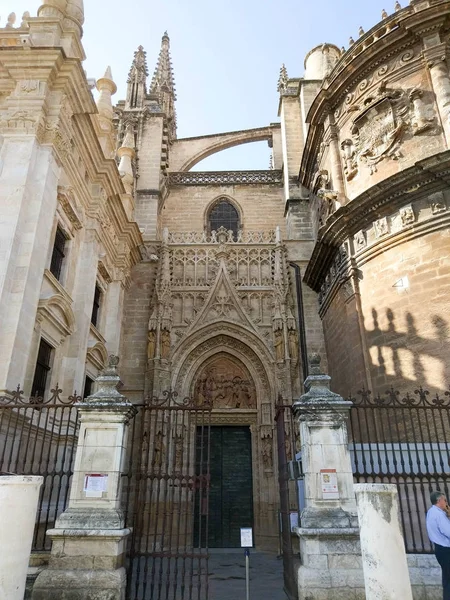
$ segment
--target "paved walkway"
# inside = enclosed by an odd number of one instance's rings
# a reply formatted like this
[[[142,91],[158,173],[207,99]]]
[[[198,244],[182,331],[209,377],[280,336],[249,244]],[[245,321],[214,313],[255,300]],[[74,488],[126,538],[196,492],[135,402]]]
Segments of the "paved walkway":
[[[210,600],[246,600],[246,580],[244,551],[236,553],[217,553],[212,550],[209,562],[209,570]],[[253,551],[250,556],[250,600],[286,600],[287,598],[283,590],[283,567],[282,560],[277,558],[274,554]]]

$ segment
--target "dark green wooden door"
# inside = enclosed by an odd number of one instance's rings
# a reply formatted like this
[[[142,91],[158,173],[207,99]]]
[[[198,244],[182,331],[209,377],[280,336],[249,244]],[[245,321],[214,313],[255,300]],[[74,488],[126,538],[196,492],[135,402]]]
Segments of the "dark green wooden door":
[[[208,544],[210,548],[235,548],[240,547],[240,527],[253,527],[252,458],[251,453],[251,436],[249,427],[227,426],[219,427],[211,427],[210,450],[210,478]]]

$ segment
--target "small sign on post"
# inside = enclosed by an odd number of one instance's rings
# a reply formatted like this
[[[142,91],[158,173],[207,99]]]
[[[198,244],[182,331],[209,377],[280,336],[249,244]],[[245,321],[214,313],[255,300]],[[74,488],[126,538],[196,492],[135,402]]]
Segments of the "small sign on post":
[[[252,528],[240,528],[241,543],[241,547],[245,549],[246,565],[246,600],[249,600],[250,596],[249,589],[249,564],[250,548],[253,547],[253,532]]]
[[[332,500],[340,498],[337,481],[337,476],[336,469],[322,469],[320,472],[320,476],[322,492],[322,498],[325,500]]]
[[[84,486],[84,490],[86,497],[91,498],[103,498],[103,492],[106,492],[108,487],[108,474],[98,474],[90,473],[85,475]]]

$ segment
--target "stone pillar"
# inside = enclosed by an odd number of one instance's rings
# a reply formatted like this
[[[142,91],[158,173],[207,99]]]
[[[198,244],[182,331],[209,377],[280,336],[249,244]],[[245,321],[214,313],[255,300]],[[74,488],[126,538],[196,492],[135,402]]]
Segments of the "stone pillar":
[[[112,353],[118,353],[120,344],[122,324],[124,296],[124,286],[122,281],[115,280],[110,283],[108,287],[106,309],[105,337],[107,345],[108,351]]]
[[[65,375],[61,383],[62,387],[69,390],[82,390],[84,386],[85,370],[85,363],[88,345],[96,283],[98,271],[99,249],[100,249],[97,231],[93,228],[85,229],[85,235],[78,260],[75,291],[74,296],[74,311],[76,316],[77,326],[75,331],[70,337],[68,351],[62,362],[61,372]]]
[[[396,485],[390,484],[356,484],[355,489],[360,529],[360,535],[366,593],[366,600],[378,600],[382,598],[398,598],[404,600],[413,600],[403,537],[401,530],[398,496]]]
[[[0,476],[0,538],[0,598],[7,600],[23,600],[24,596],[30,554],[35,524],[35,519],[40,489],[43,482],[43,477],[33,476]]]
[[[301,565],[298,572],[299,600],[334,600],[338,598],[350,597],[355,600],[364,599],[364,585],[362,568],[351,462],[348,447],[347,420],[352,403],[344,400],[329,390],[330,377],[320,372],[320,357],[316,354],[311,358],[310,375],[305,382],[307,393],[294,403],[294,413],[300,425],[301,446],[305,488],[305,508],[301,516],[301,526],[298,531],[300,542]]]
[[[133,405],[116,390],[120,379],[117,372],[118,358],[111,355],[108,368],[97,378],[98,391],[84,402],[78,404],[81,424],[68,509],[57,520],[54,528],[46,533],[53,540],[49,567],[38,576],[33,588],[33,600],[59,600],[67,589],[71,590],[71,600],[90,600],[94,599],[123,600],[125,596],[126,582],[125,564],[126,540],[131,530],[124,528],[124,519],[121,507],[121,475],[126,446],[128,420],[136,414]]]
[[[42,146],[33,135],[12,135],[2,131],[2,118],[0,114],[0,204],[1,208],[0,227],[0,351],[2,358],[0,365],[0,392],[15,388],[18,383],[25,381],[26,369],[32,341],[44,270],[48,266],[49,246],[52,242],[51,235],[57,204],[57,185],[60,171],[51,148]],[[17,121],[16,131],[26,131],[27,122]],[[19,112],[27,114],[24,105]]]
[[[435,46],[428,47],[424,50],[423,54],[429,70],[433,89],[435,95],[441,122],[448,147],[450,148],[450,81],[449,68],[446,59],[446,44],[442,43]],[[427,46],[427,42],[425,39],[425,46]]]

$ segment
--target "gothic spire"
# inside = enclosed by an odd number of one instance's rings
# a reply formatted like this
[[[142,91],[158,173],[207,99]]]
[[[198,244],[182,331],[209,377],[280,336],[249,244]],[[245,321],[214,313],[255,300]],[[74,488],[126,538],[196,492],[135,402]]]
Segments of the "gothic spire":
[[[170,39],[166,30],[162,38],[160,51],[157,63],[150,86],[150,94],[159,94],[163,92],[169,93],[173,96],[173,100],[176,100],[175,87],[173,72],[170,53]]]
[[[162,38],[160,51],[156,66],[151,83],[149,92],[157,101],[161,109],[165,114],[167,121],[166,121],[169,143],[176,138],[176,117],[175,102],[176,98],[174,78],[170,53],[170,40],[166,30]]]
[[[129,108],[136,108],[142,106],[146,93],[146,80],[149,73],[148,72],[146,57],[146,53],[141,45],[134,54],[134,57],[127,81],[128,87],[126,102]]]

